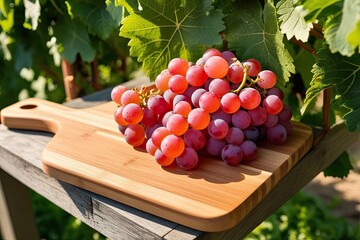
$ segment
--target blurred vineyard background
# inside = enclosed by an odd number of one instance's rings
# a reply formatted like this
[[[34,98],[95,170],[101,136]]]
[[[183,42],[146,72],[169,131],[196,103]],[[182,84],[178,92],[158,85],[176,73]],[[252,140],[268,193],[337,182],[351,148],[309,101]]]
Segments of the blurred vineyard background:
[[[76,93],[79,97],[126,82],[143,74],[137,59],[130,56],[129,39],[119,36],[120,21],[128,14],[120,4],[135,3],[138,1],[109,1],[73,0],[64,2],[53,0],[0,0],[0,25],[1,29],[0,38],[0,109],[22,99],[30,97],[44,98],[61,104],[67,100],[63,69],[70,66],[76,87]],[[340,214],[335,216],[334,212],[342,203],[347,201],[342,193],[336,196],[334,187],[327,196],[327,201],[317,197],[319,189],[326,188],[316,181],[312,186],[297,194],[249,235],[247,239],[360,239],[359,211],[359,198],[352,199],[355,215],[348,218]],[[105,239],[105,237],[93,230],[34,192],[30,192],[37,225],[42,239],[56,240],[67,239]],[[355,149],[350,157],[354,167],[352,174],[359,175],[359,153]],[[309,67],[314,63],[313,57],[300,55],[302,62]],[[305,87],[297,83],[296,74],[290,87],[297,87],[297,92],[304,93]],[[302,120],[321,125],[321,114]],[[359,178],[355,177],[351,185],[359,191]],[[334,193],[333,198],[329,198]]]

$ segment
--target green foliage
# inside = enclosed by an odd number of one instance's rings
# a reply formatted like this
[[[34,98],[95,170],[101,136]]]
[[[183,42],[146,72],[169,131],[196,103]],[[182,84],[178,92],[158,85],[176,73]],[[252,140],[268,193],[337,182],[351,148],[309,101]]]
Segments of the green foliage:
[[[316,198],[301,192],[299,192],[261,224],[251,233],[244,240],[267,239],[289,239],[293,240],[302,239],[335,240],[340,239],[359,239],[360,235],[359,226],[351,226],[345,219],[333,216],[329,208]]]
[[[350,160],[349,154],[347,152],[343,152],[341,156],[328,167],[324,170],[324,175],[327,176],[331,176],[335,177],[342,178],[346,177],[353,168],[351,163]]]

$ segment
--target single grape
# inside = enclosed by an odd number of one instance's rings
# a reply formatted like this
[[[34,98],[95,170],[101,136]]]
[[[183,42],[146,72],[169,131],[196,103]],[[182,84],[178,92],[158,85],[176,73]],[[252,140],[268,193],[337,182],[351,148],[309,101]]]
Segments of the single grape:
[[[122,105],[124,106],[130,103],[134,103],[139,105],[140,101],[140,95],[135,91],[131,89],[132,90],[126,90],[121,96],[121,100],[120,98],[121,104]]]
[[[287,138],[287,132],[284,126],[278,124],[275,126],[267,129],[266,136],[269,141],[276,144],[281,144],[285,142]]]
[[[124,137],[127,143],[135,147],[139,146],[144,142],[145,138],[145,131],[142,125],[138,124],[132,124],[128,125],[124,133]]]
[[[227,143],[235,145],[240,145],[244,140],[244,134],[242,130],[236,127],[231,127],[230,129],[229,127],[228,135],[227,133],[225,140],[226,138]]]
[[[261,96],[259,92],[256,89],[248,87],[241,90],[239,96],[241,103],[241,107],[245,109],[250,110],[255,108],[258,107],[261,101]]]
[[[241,110],[239,110],[233,114],[232,117],[232,124],[236,127],[242,129],[248,128],[251,123],[251,118],[247,111]]]
[[[172,111],[168,111],[168,112],[164,114],[161,120],[162,125],[165,126],[166,126],[168,120],[170,116],[174,114],[174,112]]]
[[[236,57],[234,53],[230,51],[223,51],[222,53],[222,57],[229,63],[227,64],[232,64],[236,59]]]
[[[156,88],[160,90],[162,92],[164,92],[169,89],[169,79],[170,79],[172,75],[170,74],[168,70],[163,70],[155,79],[155,84]]]
[[[147,102],[147,106],[154,114],[158,114],[162,115],[166,113],[168,110],[167,105],[168,107],[167,103],[163,97],[159,95],[154,95],[149,98]]]
[[[267,117],[266,121],[264,122],[264,126],[268,128],[271,127],[275,126],[278,122],[278,115],[276,115],[268,114]]]
[[[257,82],[257,85],[265,89],[269,89],[274,87],[277,81],[277,77],[276,77],[275,73],[269,70],[263,70],[257,75],[260,77],[260,81]]]
[[[219,97],[215,96],[217,95],[211,92],[205,92],[200,96],[199,103],[200,108],[204,109],[206,112],[211,113],[212,113],[218,110],[220,106],[220,101]]]
[[[145,107],[143,109],[142,107],[143,113],[143,117],[141,121],[141,123],[148,127],[149,126],[150,126],[154,125],[157,121],[158,120],[156,114],[152,111],[149,109]]]
[[[157,123],[151,126],[146,127],[145,131],[146,137],[147,138],[151,138],[152,135],[155,130],[160,127],[163,127],[161,124]]]
[[[219,109],[215,112],[211,114],[211,119],[213,120],[217,119],[221,119],[228,123],[229,124],[231,123],[232,119],[232,115],[229,114],[225,112],[220,108],[221,109]]]
[[[204,69],[208,76],[212,78],[221,78],[225,77],[228,71],[228,64],[226,60],[222,57],[218,56],[213,56],[206,60],[204,67]]]
[[[206,90],[202,88],[197,88],[199,89],[195,90],[191,96],[191,101],[194,107],[195,106],[197,109],[199,106],[199,100],[202,94],[206,92]]]
[[[185,146],[192,148],[196,150],[200,150],[201,149],[205,146],[206,140],[205,134],[202,131],[194,129],[188,129],[183,138],[184,140]]]
[[[177,157],[176,158],[175,160],[178,166],[184,169],[189,170],[193,169],[198,163],[198,158],[199,160],[198,154],[194,149],[187,147],[186,147],[181,155]]]
[[[186,73],[189,67],[189,65],[187,61],[183,59],[179,58],[173,58],[168,64],[168,70],[171,75],[179,75],[186,76]]]
[[[121,106],[117,108],[114,113],[114,118],[118,125],[122,126],[126,126],[130,124],[123,118],[122,114],[124,107],[125,106]]]
[[[125,86],[119,85],[117,86],[116,86],[112,89],[111,94],[111,99],[116,103],[119,105],[121,105],[121,98],[122,94],[128,89]]]
[[[121,132],[123,134],[124,134],[127,127],[127,126],[122,125],[118,125],[118,129],[120,133]]]
[[[257,155],[257,148],[256,144],[252,141],[248,140],[245,140],[240,146],[243,152],[243,161],[250,161],[255,159]]]
[[[188,86],[188,83],[185,76],[177,74],[178,75],[174,75],[169,79],[168,86],[169,84],[169,89],[175,93],[181,94],[184,93]]]
[[[165,127],[161,126],[161,127],[156,128],[153,132],[151,136],[152,141],[155,146],[159,148],[163,139],[167,136],[171,134],[171,132]]]
[[[204,129],[209,125],[210,119],[210,115],[206,111],[201,108],[195,108],[189,113],[188,117],[188,121],[191,127],[195,129],[200,130]]]
[[[157,163],[162,166],[165,167],[170,165],[174,162],[175,158],[166,156],[160,149],[157,149],[155,152],[154,157]]]
[[[244,135],[244,139],[247,140],[249,140],[255,142],[259,139],[260,134],[258,128],[257,128],[254,126],[251,125],[245,129],[242,130]]]
[[[278,88],[274,87],[270,89],[268,89],[267,94],[268,95],[274,95],[278,96],[282,101],[284,98],[284,94],[282,90]]]
[[[211,137],[215,139],[221,139],[225,138],[228,133],[229,129],[228,123],[221,119],[215,119],[210,122],[208,126],[208,132]]]
[[[288,135],[292,132],[294,127],[292,123],[290,122],[292,121],[279,121],[278,123],[283,126],[286,130],[287,131],[287,135]]]
[[[172,107],[173,105],[173,101],[175,97],[178,94],[173,92],[169,89],[167,90],[163,93],[163,97],[167,104],[167,105]]]
[[[179,136],[182,135],[188,130],[189,124],[186,118],[183,116],[179,114],[173,113],[168,119],[168,120],[166,124],[166,128],[172,133]]]
[[[248,113],[250,116],[251,120],[251,124],[255,126],[259,126],[265,123],[267,116],[267,112],[261,107],[259,106],[255,108],[248,111]]]
[[[223,148],[224,148],[227,143],[226,142],[224,139],[218,140],[220,139],[215,139],[210,137],[207,141],[205,146],[206,152],[213,156],[220,156]]]
[[[230,91],[230,86],[229,81],[218,78],[216,78],[212,80],[209,85],[209,91],[214,93],[215,94],[220,98],[224,95]]]
[[[286,122],[291,120],[292,116],[292,112],[290,107],[286,105],[283,105],[283,107],[279,114],[278,113],[279,118],[279,122],[280,121]]]
[[[203,66],[194,65],[194,66],[189,67],[189,68],[186,74],[186,78],[188,82],[189,85],[198,87],[204,85],[206,81],[208,78],[208,76],[205,71]]]
[[[243,157],[243,152],[241,147],[237,145],[229,144],[222,149],[221,156],[222,160],[226,163],[231,166],[235,166],[239,164],[242,161]]]
[[[178,136],[171,134],[167,136],[162,140],[160,147],[161,150],[166,156],[175,158],[179,156],[184,150],[185,146],[184,140],[179,136]]]
[[[192,94],[198,89],[200,88],[198,87],[192,86],[188,86],[188,87],[184,93],[182,94],[184,95],[190,99],[191,99]]]
[[[151,138],[149,138],[146,143],[146,150],[150,155],[154,156],[156,151],[159,148],[157,147],[153,144],[153,143]]]
[[[190,112],[192,109],[192,108],[191,104],[186,101],[181,101],[177,103],[174,107],[173,112],[181,115],[185,117],[187,117]]]
[[[228,114],[234,113],[239,110],[241,104],[239,96],[232,92],[229,92],[222,96],[222,97],[220,101],[221,107],[221,109],[226,113],[230,113]]]
[[[143,118],[144,114],[143,110],[138,104],[132,103],[128,103],[130,104],[125,105],[122,112],[122,115],[126,122],[133,124],[139,123]]]
[[[262,102],[262,105],[265,111],[269,114],[276,114],[280,113],[283,107],[283,103],[281,99],[277,96],[275,95],[269,95],[265,97]]]
[[[234,63],[229,66],[229,67],[227,75],[227,79],[231,82],[236,84],[237,83],[241,83],[244,77],[244,68],[237,63]]]
[[[223,56],[221,52],[218,50],[214,48],[209,48],[211,49],[207,49],[204,53],[202,57],[202,60],[204,64],[206,61],[207,60],[211,57],[216,56],[218,56],[222,57]]]
[[[173,104],[172,108],[173,107],[178,103],[181,101],[185,101],[191,104],[191,99],[187,96],[183,94],[179,94],[175,96],[173,100]]]
[[[261,70],[261,66],[260,62],[255,59],[247,59],[243,64],[243,66],[250,66],[249,70],[248,71],[248,75],[252,77],[256,77],[260,72]]]

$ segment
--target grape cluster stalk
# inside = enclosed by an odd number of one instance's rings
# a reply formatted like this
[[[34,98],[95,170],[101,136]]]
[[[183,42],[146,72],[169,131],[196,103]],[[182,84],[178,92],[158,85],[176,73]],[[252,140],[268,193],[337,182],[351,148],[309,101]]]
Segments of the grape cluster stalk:
[[[112,100],[118,104],[114,117],[127,143],[135,147],[144,146],[147,152],[153,156],[158,164],[165,167],[175,163],[180,167],[187,170],[195,168],[201,160],[198,156],[205,155],[221,159],[228,165],[235,166],[244,161],[256,160],[258,140],[265,139],[275,144],[283,144],[293,128],[291,121],[292,115],[291,109],[283,103],[284,93],[276,87],[277,77],[271,70],[262,70],[262,66],[256,59],[238,60],[233,52],[227,51],[221,52],[217,49],[211,48],[204,52],[203,56],[194,64],[180,58],[174,58],[168,63],[168,67],[155,78],[155,89],[150,90],[144,87],[139,90],[135,89],[129,89],[120,85],[115,87],[111,93]]]

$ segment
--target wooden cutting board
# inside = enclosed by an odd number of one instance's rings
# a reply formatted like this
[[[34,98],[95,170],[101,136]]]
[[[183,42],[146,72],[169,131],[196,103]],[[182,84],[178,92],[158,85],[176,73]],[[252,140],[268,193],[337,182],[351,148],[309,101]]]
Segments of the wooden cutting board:
[[[1,122],[11,128],[48,131],[56,133],[42,153],[43,171],[48,174],[58,179],[97,193],[147,212],[196,229],[206,231],[222,231],[235,225],[255,207],[274,186],[312,146],[312,130],[307,126],[300,123],[294,123],[295,128],[284,145],[275,145],[263,141],[258,150],[258,156],[256,160],[233,167],[227,165],[221,161],[214,159],[202,158],[199,165],[195,170],[185,171],[175,166],[164,168],[158,165],[154,159],[141,148],[135,149],[127,144],[119,131],[113,118],[113,114],[117,106],[112,102],[86,109],[72,109],[59,104],[37,99],[28,99],[9,106],[1,111]]]

